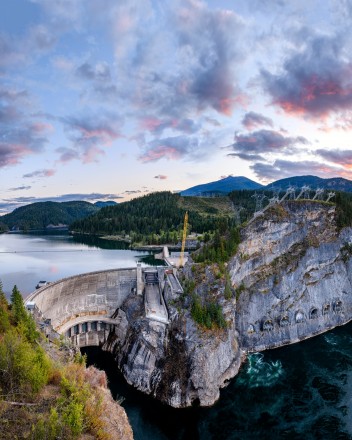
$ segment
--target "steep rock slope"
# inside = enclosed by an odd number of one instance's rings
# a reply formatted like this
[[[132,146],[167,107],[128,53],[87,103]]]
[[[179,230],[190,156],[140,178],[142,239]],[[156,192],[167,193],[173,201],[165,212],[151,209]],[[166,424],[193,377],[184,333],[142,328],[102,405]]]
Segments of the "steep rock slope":
[[[335,207],[319,203],[294,201],[279,205],[266,214],[265,218],[259,218],[248,226],[243,232],[243,240],[239,247],[237,255],[232,259],[229,265],[232,283],[240,292],[236,309],[236,328],[238,329],[240,345],[245,351],[259,351],[296,342],[352,320],[352,274],[351,253],[352,231],[349,227],[337,232]]]
[[[163,402],[175,407],[186,407],[196,403],[205,406],[212,405],[219,397],[219,389],[227,384],[228,380],[237,374],[241,361],[241,352],[238,346],[234,325],[233,310],[230,314],[229,327],[217,334],[201,331],[195,324],[187,311],[179,313],[177,309],[171,305],[173,300],[171,291],[166,284],[164,291],[170,314],[170,324],[165,324],[143,318],[143,303],[141,297],[130,296],[116,314],[119,323],[103,348],[112,352],[127,382],[144,392],[152,395]]]

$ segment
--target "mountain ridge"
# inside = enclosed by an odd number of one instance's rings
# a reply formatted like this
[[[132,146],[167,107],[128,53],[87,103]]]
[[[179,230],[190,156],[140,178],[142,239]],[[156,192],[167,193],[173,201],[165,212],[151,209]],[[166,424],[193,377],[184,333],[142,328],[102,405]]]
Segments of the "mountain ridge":
[[[195,196],[210,195],[211,193],[226,194],[234,190],[243,189],[254,190],[263,188],[264,186],[250,179],[243,176],[228,176],[228,177],[215,181],[203,184],[197,185],[182,191],[179,194],[182,196]]]
[[[194,186],[179,192],[180,196],[199,196],[222,195],[226,195],[235,190],[268,190],[277,189],[286,190],[289,186],[293,186],[297,188],[307,185],[312,189],[320,188],[347,192],[352,192],[352,181],[341,177],[328,178],[324,178],[312,175],[305,175],[301,176],[294,176],[274,181],[267,185],[262,185],[254,181],[243,176],[229,176],[220,180]]]
[[[13,212],[6,214],[1,217],[1,223],[6,225],[9,229],[16,230],[23,230],[44,229],[48,227],[67,225],[75,221],[95,213],[101,209],[91,203],[83,201],[55,202],[48,201],[46,202],[38,202],[16,208]]]

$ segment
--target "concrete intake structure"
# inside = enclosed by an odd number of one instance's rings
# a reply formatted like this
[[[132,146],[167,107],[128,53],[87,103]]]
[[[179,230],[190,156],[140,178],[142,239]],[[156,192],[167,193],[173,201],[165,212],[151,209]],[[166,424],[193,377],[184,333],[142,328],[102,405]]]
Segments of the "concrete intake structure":
[[[52,326],[55,331],[68,337],[78,347],[103,345],[109,334],[119,322],[118,309],[129,295],[137,294],[142,295],[145,283],[141,281],[143,277],[158,273],[158,269],[153,268],[143,269],[138,265],[137,268],[118,269],[87,273],[63,279],[52,283],[37,290],[27,297],[25,302],[27,306],[34,303],[36,307],[46,320],[50,320]],[[159,320],[167,324],[168,320],[166,308],[163,302],[160,287],[154,286],[153,294],[159,297],[153,299],[153,303],[160,305],[158,310],[150,310],[148,318]],[[157,281],[158,276],[154,275]]]

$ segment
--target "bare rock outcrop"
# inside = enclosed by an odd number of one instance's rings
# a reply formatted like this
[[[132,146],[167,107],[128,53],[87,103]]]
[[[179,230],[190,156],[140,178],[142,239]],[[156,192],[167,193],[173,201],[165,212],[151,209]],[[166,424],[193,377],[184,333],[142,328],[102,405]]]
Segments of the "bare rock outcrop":
[[[236,313],[236,327],[238,331],[240,345],[246,351],[259,351],[300,341],[347,322],[352,318],[352,269],[349,245],[352,241],[352,231],[349,227],[337,232],[335,207],[320,203],[292,201],[279,205],[263,219],[255,221],[243,231],[243,238],[236,256],[228,263],[233,286],[240,292],[237,302]]]
[[[127,382],[144,392],[152,395],[163,402],[175,407],[185,407],[197,404],[204,406],[212,405],[219,397],[219,389],[227,384],[228,380],[237,374],[241,361],[241,354],[237,342],[233,320],[227,329],[220,331],[216,334],[200,330],[191,318],[189,311],[185,310],[180,314],[171,304],[169,310],[172,317],[170,324],[166,324],[143,318],[142,299],[132,295],[125,302],[117,314],[119,324],[111,334],[103,348],[113,354]],[[136,303],[140,301],[140,313],[138,313]]]
[[[192,298],[189,292],[183,294],[183,300],[164,283],[164,297],[168,310],[170,324],[144,318],[143,298],[131,294],[116,312],[115,316],[118,322],[103,348],[113,354],[126,380],[138,389],[174,407],[185,407],[197,404],[204,406],[212,405],[218,398],[220,388],[226,385],[237,373],[245,353],[263,350],[297,342],[313,336],[352,320],[352,228],[337,230],[335,207],[331,204],[309,201],[287,201],[267,209],[263,217],[257,218],[241,231],[242,239],[236,254],[228,263],[227,268],[234,294],[225,300],[224,289],[224,280],[219,284],[213,267],[193,264],[191,258],[182,273],[188,285],[193,284],[193,293],[204,302],[211,297],[221,306],[226,322],[226,328],[208,331],[195,323],[190,312]],[[196,278],[197,269],[202,267],[201,277]]]

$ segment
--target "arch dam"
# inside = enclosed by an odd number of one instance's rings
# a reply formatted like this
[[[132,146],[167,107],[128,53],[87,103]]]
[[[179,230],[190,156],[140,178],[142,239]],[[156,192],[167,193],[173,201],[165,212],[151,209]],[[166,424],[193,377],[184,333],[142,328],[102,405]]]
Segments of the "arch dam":
[[[182,290],[175,273],[167,267],[147,267],[143,268],[137,263],[137,267],[93,272],[65,278],[38,289],[26,298],[25,303],[27,309],[35,311],[42,321],[46,322],[55,332],[68,338],[75,345],[80,347],[89,346],[98,346],[105,343],[109,334],[119,323],[120,316],[118,310],[129,295],[143,295],[145,318],[168,324],[168,313],[163,294],[163,290],[166,283],[175,291]]]

